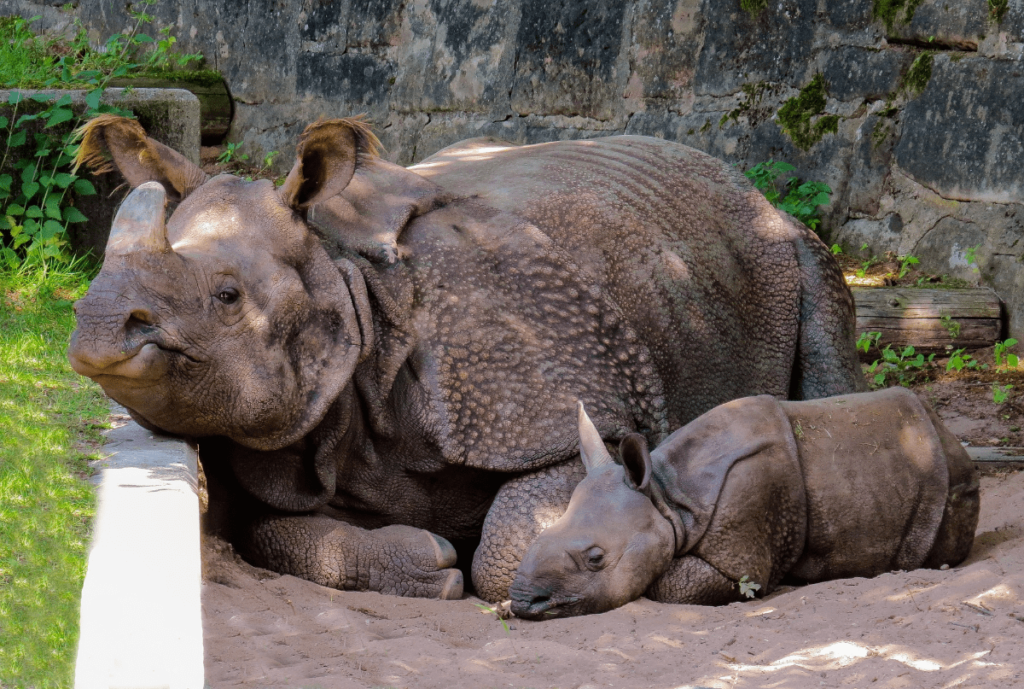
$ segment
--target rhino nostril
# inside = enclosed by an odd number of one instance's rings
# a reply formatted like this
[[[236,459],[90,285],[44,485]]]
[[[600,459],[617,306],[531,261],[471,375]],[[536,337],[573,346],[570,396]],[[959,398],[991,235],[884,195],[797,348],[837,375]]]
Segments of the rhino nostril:
[[[136,308],[131,312],[126,325],[153,325],[155,322],[155,318],[153,314],[149,309],[141,308]]]

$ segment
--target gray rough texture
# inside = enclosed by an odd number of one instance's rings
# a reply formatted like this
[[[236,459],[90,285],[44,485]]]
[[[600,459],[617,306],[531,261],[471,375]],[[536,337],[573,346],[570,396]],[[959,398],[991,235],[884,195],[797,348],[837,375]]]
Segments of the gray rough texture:
[[[649,455],[642,439],[629,435],[620,446],[621,463],[614,463],[586,415],[580,412],[581,454],[588,473],[575,489],[565,515],[535,538],[510,589],[514,614],[533,619],[601,612],[635,599],[647,587],[647,596],[664,602],[715,605],[743,599],[742,582],[757,586],[757,595],[767,595],[786,577],[805,582],[854,577],[872,577],[886,571],[958,565],[971,550],[979,513],[978,474],[966,452],[929,407],[903,387],[876,392],[797,402],[781,402],[766,396],[735,400],[712,410],[675,432]],[[658,531],[668,528],[669,538],[659,537]]]
[[[649,137],[628,136],[517,147],[470,140],[406,169],[375,157],[366,127],[347,119],[321,122],[304,132],[293,169],[282,187],[223,174],[210,179],[191,162],[150,138],[134,120],[103,116],[85,126],[80,156],[88,163],[117,168],[134,188],[115,217],[102,270],[76,308],[78,325],[67,352],[74,370],[95,379],[145,426],[202,439],[204,465],[236,488],[241,503],[236,541],[258,562],[321,582],[427,595],[460,595],[446,551],[424,534],[405,540],[410,557],[378,557],[365,573],[341,574],[369,562],[368,553],[393,552],[395,540],[371,530],[403,523],[454,540],[485,540],[472,571],[513,570],[527,544],[512,525],[487,515],[506,480],[532,503],[526,521],[565,507],[571,475],[527,474],[574,460],[579,446],[566,424],[580,398],[592,406],[597,425],[609,440],[640,432],[654,443],[716,404],[754,394],[810,399],[864,388],[854,345],[853,299],[828,249],[813,233],[774,209],[735,169],[695,149]],[[757,349],[757,356],[735,357],[744,347]],[[181,201],[165,221],[166,202]],[[352,525],[332,529],[332,518]]]
[[[836,191],[822,228],[852,251],[867,241],[867,255],[893,252],[920,256],[923,269],[993,286],[1007,303],[1010,332],[1024,336],[1024,277],[1019,277],[1022,252],[1024,165],[1019,164],[1024,136],[1024,90],[1024,1],[1009,0],[1005,16],[997,24],[985,0],[923,0],[910,19],[901,11],[890,28],[873,16],[869,0],[786,0],[771,4],[753,20],[734,0],[723,4],[706,0],[569,0],[554,7],[540,0],[342,0],[338,2],[254,0],[165,0],[153,8],[158,27],[174,25],[181,49],[201,52],[226,78],[238,105],[232,136],[254,154],[278,149],[283,167],[304,124],[321,118],[367,113],[395,162],[411,164],[460,139],[489,135],[518,144],[619,133],[646,134],[679,141],[745,167],[770,158],[791,161],[801,177],[825,181]],[[780,107],[820,71],[830,84],[825,112],[840,116],[838,129],[805,152],[795,147],[775,118]],[[31,0],[0,0],[0,12],[44,15],[44,24],[63,29],[77,15],[97,43],[129,25],[122,3],[82,0],[71,15]],[[910,63],[925,49],[935,52],[933,76],[919,96],[902,86]],[[977,274],[962,259],[967,246],[979,246]],[[949,243],[943,220],[971,228]],[[742,87],[758,87],[760,98],[751,98]],[[898,216],[900,229],[892,236],[892,215]],[[719,122],[742,105],[735,119]]]

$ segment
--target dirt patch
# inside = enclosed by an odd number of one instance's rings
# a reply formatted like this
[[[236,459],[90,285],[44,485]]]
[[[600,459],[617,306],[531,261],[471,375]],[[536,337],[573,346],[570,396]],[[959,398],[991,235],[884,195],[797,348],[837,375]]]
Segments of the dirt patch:
[[[656,688],[811,687],[1009,687],[1024,684],[1024,472],[997,470],[983,476],[981,517],[971,558],[955,569],[889,573],[872,579],[849,579],[780,590],[767,598],[718,608],[659,604],[643,599],[606,614],[540,622],[512,619],[509,631],[474,598],[446,602],[337,591],[247,565],[222,540],[205,539],[203,605],[207,679],[211,687],[363,687],[652,687]],[[1024,445],[1024,416],[1017,400],[1024,387],[1024,374],[992,370],[991,350],[974,353],[989,369],[946,373],[942,363],[914,388],[962,439],[974,445]],[[1014,385],[1001,405],[992,400],[992,384]]]

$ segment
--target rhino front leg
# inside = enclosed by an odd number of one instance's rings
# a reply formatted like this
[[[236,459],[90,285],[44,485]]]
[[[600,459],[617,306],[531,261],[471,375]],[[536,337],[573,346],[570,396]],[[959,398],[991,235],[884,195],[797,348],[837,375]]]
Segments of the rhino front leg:
[[[739,592],[737,583],[728,578],[704,560],[696,556],[686,555],[672,561],[667,571],[648,588],[645,595],[655,601],[680,604],[713,605],[725,604],[743,599]]]
[[[463,591],[462,571],[453,568],[456,561],[455,549],[444,539],[419,528],[398,525],[369,530],[350,525],[322,515],[303,516],[262,516],[252,523],[245,543],[248,559],[263,567],[309,580],[322,585],[343,590],[368,590],[403,596],[448,599],[461,598]]]
[[[472,577],[477,596],[491,602],[509,599],[509,589],[526,552],[539,533],[559,519],[566,512],[573,490],[586,474],[584,466],[577,457],[570,461],[520,476],[505,483],[499,491],[485,519],[480,544],[475,552],[472,567]]]

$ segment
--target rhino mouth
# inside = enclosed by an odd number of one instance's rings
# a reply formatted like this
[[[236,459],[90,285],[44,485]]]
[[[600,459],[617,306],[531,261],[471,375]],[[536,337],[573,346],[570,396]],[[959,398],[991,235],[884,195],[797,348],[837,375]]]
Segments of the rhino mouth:
[[[115,355],[106,357],[93,355],[82,344],[75,333],[68,351],[68,359],[73,369],[78,373],[100,382],[116,379],[129,379],[141,382],[147,381],[155,382],[164,376],[173,357],[179,357],[187,363],[195,364],[202,363],[182,348],[169,343],[148,340],[131,343]]]
[[[534,620],[539,620],[572,616],[576,614],[577,604],[583,600],[581,596],[555,595],[542,593],[510,592],[512,599],[511,610],[517,617]]]

